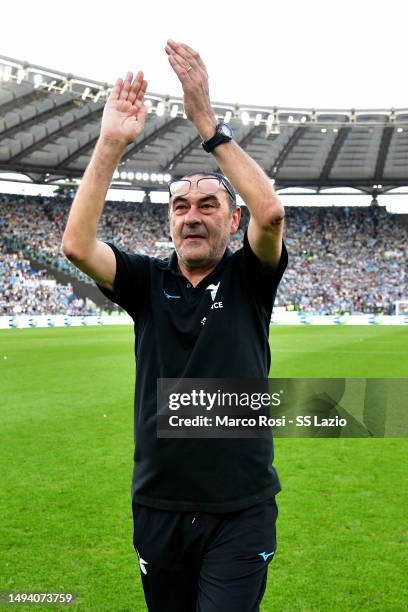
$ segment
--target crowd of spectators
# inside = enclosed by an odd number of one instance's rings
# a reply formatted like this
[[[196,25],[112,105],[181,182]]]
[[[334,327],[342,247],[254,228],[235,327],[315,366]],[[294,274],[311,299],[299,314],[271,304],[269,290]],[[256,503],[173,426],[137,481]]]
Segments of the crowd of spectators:
[[[21,253],[8,253],[0,251],[0,315],[39,315],[44,314],[51,315],[55,314],[82,315],[98,314],[99,310],[91,300],[79,298],[75,295],[71,284],[65,285],[56,283],[55,279],[49,278],[44,270],[34,271],[31,267],[30,262],[23,257]]]
[[[408,279],[407,268],[408,246],[408,230],[395,215],[388,214],[384,207],[373,206],[369,207],[288,208],[286,214],[286,241],[290,255],[290,264],[282,282],[280,290],[281,301],[298,309],[319,314],[372,313],[395,314],[395,300],[408,299]]]
[[[396,215],[388,214],[384,208],[377,206],[365,207],[286,207],[285,240],[289,253],[289,265],[279,290],[276,305],[289,309],[322,314],[365,313],[395,314],[395,301],[408,298],[407,276],[408,232]],[[47,264],[57,269],[91,282],[67,261],[60,249],[62,235],[72,199],[63,195],[53,198],[0,195],[0,243],[9,252],[20,252],[24,258]],[[113,242],[128,252],[138,252],[161,258],[168,257],[172,247],[169,234],[167,206],[162,204],[123,202],[107,202],[99,225],[99,239]],[[238,234],[231,239],[230,249],[235,250],[240,247],[248,219],[247,209],[243,206],[243,217]]]

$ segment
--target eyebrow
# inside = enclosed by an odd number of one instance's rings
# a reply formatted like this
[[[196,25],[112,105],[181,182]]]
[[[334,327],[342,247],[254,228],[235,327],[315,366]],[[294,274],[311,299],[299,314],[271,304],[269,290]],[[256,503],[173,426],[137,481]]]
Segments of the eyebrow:
[[[216,194],[207,194],[209,195],[205,195],[199,199],[199,203],[204,203],[208,201],[211,201],[215,199],[221,205],[221,201],[217,198]],[[172,207],[175,203],[180,202],[185,202],[189,203],[189,199],[183,196],[173,196],[173,200],[171,202]]]

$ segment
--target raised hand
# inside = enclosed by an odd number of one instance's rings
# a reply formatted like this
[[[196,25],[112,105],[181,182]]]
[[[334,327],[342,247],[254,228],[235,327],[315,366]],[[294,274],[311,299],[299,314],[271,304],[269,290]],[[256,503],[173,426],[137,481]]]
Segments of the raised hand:
[[[168,40],[165,50],[168,55],[168,60],[179,79],[183,87],[184,99],[184,109],[188,119],[193,123],[200,134],[205,140],[213,136],[215,127],[217,122],[214,112],[211,107],[209,92],[209,84],[207,71],[204,63],[199,54],[187,45],[183,43],[177,43],[171,40]]]
[[[120,78],[116,81],[115,85],[105,105],[102,118],[100,137],[113,141],[122,143],[127,145],[133,142],[143,131],[148,108],[142,104],[147,86],[147,82],[144,78],[143,72],[139,71],[132,83],[133,76],[133,72],[128,72],[124,81]]]

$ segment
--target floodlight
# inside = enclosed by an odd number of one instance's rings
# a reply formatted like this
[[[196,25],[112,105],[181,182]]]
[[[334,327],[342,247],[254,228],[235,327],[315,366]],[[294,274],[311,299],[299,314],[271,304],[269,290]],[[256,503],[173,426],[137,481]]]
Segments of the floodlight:
[[[164,174],[163,178],[165,182],[169,182],[171,179],[171,175],[169,174]]]
[[[178,105],[176,104],[174,104],[171,109],[170,116],[172,117],[176,117],[178,113]]]
[[[23,68],[19,68],[17,72],[17,83],[20,84],[24,79],[25,75],[25,71]]]
[[[150,180],[153,182],[155,182],[157,179],[157,177],[156,173],[152,173],[150,176]]]
[[[63,85],[61,89],[60,88],[60,93],[61,95],[65,93],[65,91],[66,91],[70,88],[70,84],[68,80],[65,80]]]
[[[241,114],[241,118],[242,122],[244,125],[248,125],[249,124],[250,116],[248,112],[247,111],[243,111]]]
[[[273,113],[270,113],[267,118],[266,127],[266,135],[267,137],[272,134],[273,135],[279,135],[280,133],[280,124],[279,113],[277,109],[275,108]]]
[[[8,66],[8,65],[4,67],[3,74],[3,80],[5,81],[9,81],[12,74],[12,70],[11,66]]]
[[[230,122],[232,116],[232,112],[229,110],[227,110],[224,117],[224,123],[229,123],[229,120]]]
[[[114,175],[113,173],[113,178],[116,179],[118,179],[120,175],[118,171],[119,170],[115,170]]]
[[[145,181],[149,180],[149,175],[146,171],[144,174],[143,172],[142,179]]]
[[[324,133],[328,132],[327,131],[327,129],[325,128],[321,128],[321,132]]]
[[[40,87],[43,81],[43,76],[40,74],[35,74],[34,77],[34,87],[36,88]]]
[[[261,113],[257,113],[255,117],[254,125],[257,126],[261,123],[262,118],[262,114]]]
[[[142,173],[140,172],[136,172],[136,180],[141,180],[142,178]]]
[[[165,111],[165,106],[163,101],[162,101],[158,103],[156,109],[156,115],[159,116],[163,116]]]
[[[163,182],[163,174],[159,173],[157,176],[157,180],[160,182]]]
[[[122,171],[121,173],[120,171],[120,177],[122,180],[126,180],[127,178],[127,173],[126,171]]]
[[[130,180],[133,180],[134,178],[134,173],[133,171],[129,171],[127,174],[127,178]]]
[[[403,131],[403,129],[404,128],[401,127],[397,128],[397,132],[400,133],[404,132]]]

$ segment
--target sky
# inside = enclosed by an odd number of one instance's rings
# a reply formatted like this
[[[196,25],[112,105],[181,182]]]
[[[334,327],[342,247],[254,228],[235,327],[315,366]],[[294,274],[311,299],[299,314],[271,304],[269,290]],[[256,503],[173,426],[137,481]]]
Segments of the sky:
[[[254,105],[329,108],[408,108],[406,77],[408,2],[395,0],[289,1],[282,3],[251,0],[247,3],[227,0],[199,2],[183,0],[130,1],[108,2],[92,0],[20,0],[16,3],[9,0],[1,6],[0,55],[6,56],[91,79],[111,83],[128,70],[144,70],[150,92],[181,96],[181,88],[168,62],[164,48],[167,38],[185,42],[197,50],[205,61],[210,77],[210,93],[213,101]]]

